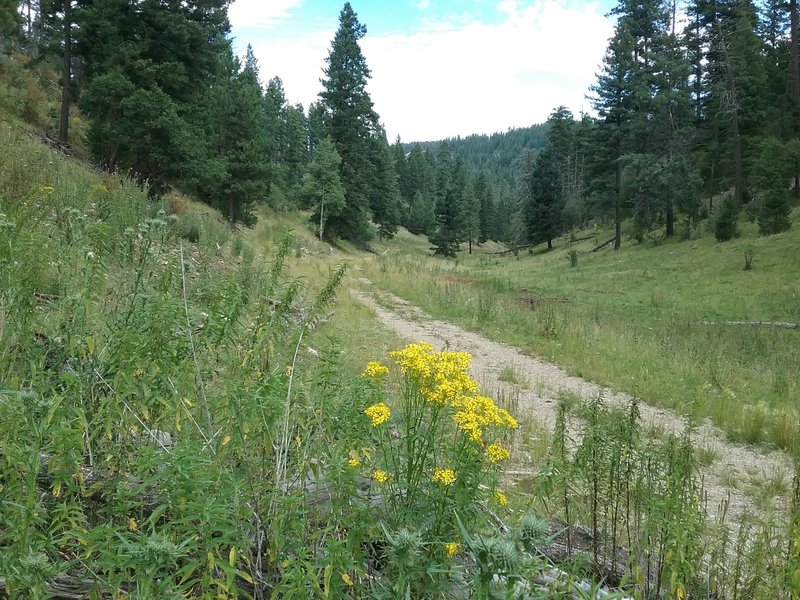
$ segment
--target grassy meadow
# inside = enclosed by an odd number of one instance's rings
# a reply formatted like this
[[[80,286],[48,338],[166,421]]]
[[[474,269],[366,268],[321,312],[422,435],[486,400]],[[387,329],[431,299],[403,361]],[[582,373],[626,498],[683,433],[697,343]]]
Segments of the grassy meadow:
[[[551,252],[538,247],[515,256],[491,254],[497,249],[480,249],[471,256],[464,252],[454,262],[421,257],[421,242],[400,240],[394,247],[365,263],[363,272],[375,283],[439,316],[553,361],[574,374],[635,395],[645,402],[712,419],[734,440],[792,449],[798,441],[800,331],[780,328],[724,325],[726,321],[755,321],[800,322],[800,229],[769,237],[758,236],[756,224],[743,222],[740,237],[728,243],[715,242],[712,234],[698,228],[691,240],[675,239],[639,244],[627,237],[619,253],[609,247],[592,253],[591,249],[611,234],[602,228],[578,233],[575,237],[593,236],[572,244],[568,236],[558,240]],[[753,253],[752,269],[745,270],[745,252]],[[570,266],[573,251],[577,266]]]
[[[767,241],[745,224],[741,238],[723,246],[708,238],[590,254],[591,239],[544,253],[498,256],[496,243],[453,261],[432,259],[427,241],[402,230],[394,240],[373,242],[373,254],[345,245],[333,249],[310,235],[305,215],[260,208],[256,227],[231,230],[217,212],[175,191],[155,201],[127,178],[100,173],[41,144],[33,129],[0,121],[0,360],[0,593],[10,598],[432,598],[521,599],[589,597],[603,587],[611,598],[778,598],[800,593],[800,492],[794,492],[790,510],[777,509],[764,492],[764,510],[735,523],[706,503],[698,467],[704,455],[689,436],[659,439],[641,434],[636,401],[622,414],[594,402],[581,408],[582,423],[574,423],[570,398],[562,398],[557,426],[552,432],[514,411],[514,397],[484,397],[466,371],[468,356],[399,341],[347,292],[364,277],[438,315],[556,361],[574,373],[632,392],[643,400],[710,416],[736,438],[790,448],[796,433],[796,331],[700,325],[700,320],[797,320],[795,230]],[[509,487],[505,470],[527,460],[536,473],[524,486]],[[582,442],[571,452],[566,431],[580,426]],[[527,386],[511,364],[501,378]],[[744,249],[753,248],[753,270],[743,272]],[[783,496],[792,495],[789,482],[773,483]],[[571,268],[568,250],[578,251],[577,266]]]

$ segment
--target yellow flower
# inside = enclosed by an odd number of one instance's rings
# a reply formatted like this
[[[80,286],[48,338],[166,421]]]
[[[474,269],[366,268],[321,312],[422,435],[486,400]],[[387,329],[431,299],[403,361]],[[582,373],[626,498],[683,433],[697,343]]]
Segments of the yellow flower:
[[[432,477],[432,481],[439,483],[446,486],[451,485],[456,479],[456,474],[454,470],[450,469],[446,469],[436,468]]]
[[[445,550],[448,557],[451,558],[457,554],[459,549],[459,544],[456,542],[449,542],[444,545]]]
[[[128,520],[128,527],[131,532],[135,532],[137,530],[138,526],[136,519],[132,517],[131,516]]]
[[[377,361],[370,361],[367,365],[361,375],[364,377],[370,378],[374,380],[378,383],[382,380],[384,376],[388,374],[389,370],[388,367]]]
[[[491,463],[495,463],[501,461],[506,460],[510,458],[510,451],[501,445],[496,443],[491,443],[487,448],[487,454]]]
[[[390,353],[396,364],[400,367],[403,374],[418,380],[428,377],[431,373],[431,358],[434,353],[432,346],[424,341],[417,344],[410,344],[400,351],[394,351]]]
[[[378,426],[388,421],[391,415],[391,410],[384,402],[380,402],[365,409],[364,412],[371,420],[372,426]]]
[[[677,600],[684,600],[685,596],[685,590],[683,586],[679,583],[678,583],[676,587],[675,593]]]
[[[494,494],[494,500],[501,506],[505,506],[508,504],[508,500],[506,496],[503,492],[499,491],[495,491]]]
[[[54,192],[54,188],[51,186],[41,186],[40,191],[43,195],[48,196],[52,195]]]
[[[350,577],[348,573],[342,573],[341,576],[343,582],[348,586],[353,586],[353,582],[351,577]]]
[[[355,468],[361,465],[361,462],[356,452],[351,450],[349,454],[348,467]]]
[[[388,482],[390,478],[390,474],[385,471],[377,469],[372,472],[372,478],[380,484],[384,484]]]

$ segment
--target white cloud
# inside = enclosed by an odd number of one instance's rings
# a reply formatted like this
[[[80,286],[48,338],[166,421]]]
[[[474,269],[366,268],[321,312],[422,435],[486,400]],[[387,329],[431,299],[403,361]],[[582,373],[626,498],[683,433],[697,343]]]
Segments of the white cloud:
[[[303,0],[235,0],[230,6],[228,12],[230,21],[233,27],[268,27],[272,26],[288,17],[291,9],[301,5]]]
[[[489,133],[543,122],[554,107],[563,104],[576,113],[589,108],[584,96],[594,80],[614,26],[598,5],[558,0],[535,0],[527,2],[505,0],[501,3],[506,15],[500,24],[487,24],[474,21],[455,25],[430,22],[421,31],[380,36],[368,35],[362,40],[362,48],[373,76],[368,89],[391,139],[399,133],[405,141],[432,139],[474,133]],[[337,23],[331,20],[329,30],[288,40],[267,39],[253,44],[264,76],[268,78],[276,74],[282,77],[289,100],[306,105],[315,100],[321,87],[319,80]]]

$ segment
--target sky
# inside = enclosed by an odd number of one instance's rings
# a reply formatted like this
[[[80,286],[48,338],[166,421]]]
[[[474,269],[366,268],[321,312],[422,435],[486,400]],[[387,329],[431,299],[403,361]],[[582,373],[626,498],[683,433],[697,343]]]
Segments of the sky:
[[[367,88],[391,142],[399,135],[403,141],[426,141],[473,134],[487,134],[544,122],[555,107],[565,105],[576,115],[591,110],[586,96],[599,71],[614,24],[606,15],[615,0],[350,0],[368,34],[359,42],[372,76]],[[308,108],[322,90],[320,81],[344,0],[233,0],[229,10],[236,53],[243,54],[248,43],[252,44],[264,82],[276,75],[282,79],[288,101]]]

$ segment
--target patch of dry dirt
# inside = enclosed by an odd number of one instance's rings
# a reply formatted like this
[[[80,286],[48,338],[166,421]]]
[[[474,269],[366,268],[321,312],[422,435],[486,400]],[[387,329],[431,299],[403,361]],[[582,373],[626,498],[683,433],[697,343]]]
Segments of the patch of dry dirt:
[[[390,309],[378,304],[370,293],[353,289],[352,296],[372,309],[384,325],[408,341],[426,341],[435,347],[468,352],[473,356],[471,375],[488,390],[502,390],[519,395],[519,416],[531,416],[549,431],[554,427],[558,394],[567,392],[588,400],[602,394],[606,406],[622,408],[628,405],[631,396],[603,388],[592,382],[568,374],[556,365],[525,354],[510,346],[490,340],[479,334],[467,331],[451,323],[435,319],[398,297],[387,293],[374,291]],[[728,522],[736,522],[744,512],[756,512],[760,510],[746,493],[747,484],[755,478],[780,477],[789,484],[792,480],[794,470],[788,457],[779,452],[766,452],[754,447],[728,442],[721,430],[707,421],[696,427],[695,440],[698,446],[710,450],[715,458],[711,464],[700,469],[707,495],[708,512],[714,514],[720,505],[729,498]],[[686,428],[686,419],[671,410],[652,407],[642,402],[640,408],[642,425],[667,434],[680,435]],[[511,365],[519,376],[531,384],[528,390],[499,380],[502,369]],[[366,288],[372,284],[363,278],[361,282]],[[784,504],[789,498],[779,498],[777,502]]]

